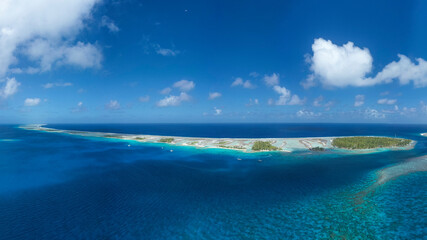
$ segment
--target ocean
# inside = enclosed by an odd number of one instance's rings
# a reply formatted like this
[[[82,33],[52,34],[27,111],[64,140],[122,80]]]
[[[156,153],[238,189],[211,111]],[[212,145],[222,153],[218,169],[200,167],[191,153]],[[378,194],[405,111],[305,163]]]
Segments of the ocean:
[[[196,137],[238,137],[253,138],[276,137],[305,137],[371,135],[409,138],[418,142],[414,149],[403,151],[385,151],[367,154],[352,154],[332,152],[313,152],[305,151],[290,153],[269,152],[250,153],[221,149],[208,149],[69,135],[20,129],[18,125],[0,125],[0,239],[368,239],[427,239],[427,172],[414,172],[391,180],[370,191],[372,185],[376,183],[382,170],[392,166],[399,166],[407,160],[427,155],[427,138],[419,134],[427,131],[427,125],[357,124],[71,124],[50,124],[46,127],[72,130]]]

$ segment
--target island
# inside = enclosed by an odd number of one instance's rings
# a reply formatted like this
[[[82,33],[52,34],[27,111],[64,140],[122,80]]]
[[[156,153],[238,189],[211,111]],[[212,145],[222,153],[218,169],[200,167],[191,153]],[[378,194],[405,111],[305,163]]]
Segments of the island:
[[[427,137],[427,133],[421,133],[422,136]]]
[[[145,143],[150,143],[167,144],[181,146],[190,146],[198,148],[210,148],[227,149],[248,152],[263,152],[270,151],[285,152],[306,151],[317,152],[321,153],[330,150],[346,151],[346,153],[366,153],[385,150],[405,150],[412,149],[415,145],[415,141],[407,139],[386,137],[370,136],[340,137],[323,137],[301,138],[214,138],[192,137],[166,136],[135,134],[113,133],[70,130],[57,129],[45,127],[41,124],[19,126],[23,129],[65,134],[76,135],[84,137],[95,137],[129,141],[135,141]]]
[[[331,144],[335,147],[349,149],[368,149],[381,148],[400,147],[404,147],[410,144],[412,140],[399,138],[381,137],[360,137],[354,136],[356,137],[345,137],[335,138]]]

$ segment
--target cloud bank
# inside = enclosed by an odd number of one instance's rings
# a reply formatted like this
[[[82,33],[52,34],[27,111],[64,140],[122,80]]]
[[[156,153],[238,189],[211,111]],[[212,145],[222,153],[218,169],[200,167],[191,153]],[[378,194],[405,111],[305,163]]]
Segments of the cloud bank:
[[[4,0],[0,2],[0,50],[0,76],[4,75],[8,71],[10,66],[18,64],[18,59],[17,54],[21,54],[26,56],[31,60],[39,64],[42,70],[49,70],[51,65],[56,62],[63,64],[69,64],[79,66],[84,68],[99,66],[102,58],[99,48],[89,43],[79,42],[75,44],[73,42],[75,37],[84,26],[84,21],[90,17],[91,10],[99,0],[79,0],[67,1],[45,0]]]
[[[373,66],[373,59],[370,53],[369,49],[356,47],[353,42],[349,42],[341,46],[336,45],[329,40],[319,38],[314,40],[312,47],[313,55],[308,57],[307,61],[310,63],[310,69],[312,72],[305,81],[301,82],[304,88],[309,88],[315,86],[320,82],[324,87],[329,88],[335,87],[340,88],[351,86],[356,87],[362,87],[391,82],[395,79],[399,80],[400,84],[405,85],[411,82],[417,87],[423,87],[427,86],[427,62],[420,58],[416,59],[418,64],[412,62],[409,58],[402,54],[398,54],[399,61],[394,61],[387,65],[374,77],[366,76],[371,73]]]

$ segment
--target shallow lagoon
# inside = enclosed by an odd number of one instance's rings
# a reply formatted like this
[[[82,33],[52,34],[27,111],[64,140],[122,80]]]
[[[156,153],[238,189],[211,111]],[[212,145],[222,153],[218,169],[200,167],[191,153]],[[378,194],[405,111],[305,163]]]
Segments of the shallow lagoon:
[[[249,154],[231,150],[178,147],[162,144],[132,143],[130,147],[128,141],[107,140],[25,130],[3,125],[0,132],[0,139],[15,139],[20,141],[0,142],[0,153],[2,157],[0,164],[0,230],[3,239],[74,239],[78,238],[173,239],[191,238],[195,239],[242,238],[335,239],[360,237],[378,239],[421,238],[427,234],[426,191],[427,176],[425,172],[412,173],[382,185],[368,194],[363,194],[378,178],[379,170],[404,162],[408,159],[427,154],[427,139],[418,134],[427,131],[427,126],[394,126],[398,131],[398,137],[407,137],[419,142],[412,151],[388,151],[377,153],[357,155],[306,152],[286,153],[263,153]],[[368,132],[370,126],[362,125],[363,131]]]

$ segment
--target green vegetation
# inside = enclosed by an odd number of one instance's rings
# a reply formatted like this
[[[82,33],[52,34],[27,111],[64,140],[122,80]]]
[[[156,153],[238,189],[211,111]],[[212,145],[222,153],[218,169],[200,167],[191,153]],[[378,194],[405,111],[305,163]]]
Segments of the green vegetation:
[[[314,147],[309,149],[312,151],[325,151],[325,148],[319,147]]]
[[[218,142],[219,145],[223,145],[227,144],[227,141],[222,141]]]
[[[114,135],[104,135],[105,138],[118,138],[118,136]]]
[[[349,149],[370,149],[375,148],[396,147],[402,147],[406,146],[411,143],[411,140],[398,138],[380,137],[344,137],[340,138],[335,138],[331,144],[335,147]]]
[[[159,142],[164,143],[170,143],[174,141],[174,138],[161,138],[159,141]]]
[[[144,140],[146,138],[140,137],[136,137],[135,140]]]
[[[255,151],[260,151],[265,150],[272,151],[279,150],[279,148],[275,146],[272,145],[271,142],[263,141],[255,141],[252,147],[252,150]]]

